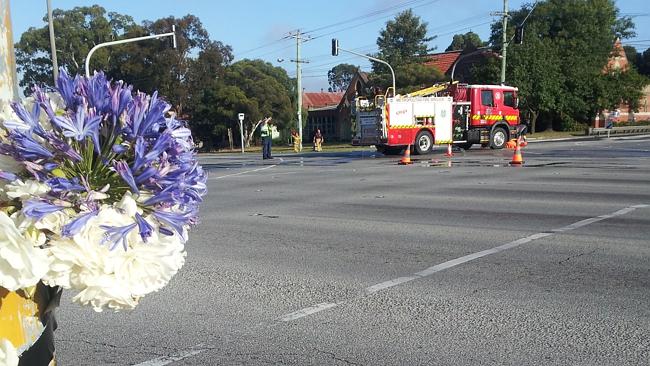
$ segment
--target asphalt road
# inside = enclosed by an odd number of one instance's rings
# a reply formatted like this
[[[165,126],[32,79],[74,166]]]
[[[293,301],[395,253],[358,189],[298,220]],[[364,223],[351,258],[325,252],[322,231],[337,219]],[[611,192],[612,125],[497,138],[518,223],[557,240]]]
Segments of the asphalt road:
[[[202,223],[189,235],[187,264],[166,288],[143,299],[135,311],[124,313],[97,313],[70,303],[71,291],[67,292],[58,311],[57,352],[60,365],[313,365],[650,365],[650,139],[642,137],[530,144],[523,152],[524,167],[508,167],[512,152],[474,149],[444,159],[444,148],[429,156],[415,157],[413,166],[397,166],[398,157],[386,157],[370,152],[285,155],[268,162],[255,155],[207,155],[200,158],[210,172],[209,193],[202,208]]]

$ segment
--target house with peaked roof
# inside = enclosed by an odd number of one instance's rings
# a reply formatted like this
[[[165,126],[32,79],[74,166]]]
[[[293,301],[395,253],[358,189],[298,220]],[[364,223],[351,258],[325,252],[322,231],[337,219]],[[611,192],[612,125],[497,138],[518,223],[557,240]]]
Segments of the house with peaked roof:
[[[594,127],[603,127],[608,116],[612,116],[615,122],[621,122],[639,120],[650,120],[650,84],[643,89],[643,96],[640,101],[640,107],[638,112],[631,111],[628,104],[621,103],[616,111],[603,111],[603,116],[594,121]],[[603,73],[608,73],[625,72],[629,70],[630,65],[620,38],[617,38],[610,53],[607,64],[603,69]]]
[[[472,67],[480,64],[490,57],[498,57],[498,55],[492,51],[487,49],[482,50],[470,49],[465,49],[432,54],[425,56],[426,61],[424,63],[425,66],[432,66],[438,69],[444,76],[451,77],[452,71],[454,72],[454,80],[462,82],[467,82],[471,81],[472,73]],[[454,64],[457,65],[454,71]]]
[[[333,141],[350,142],[352,137],[351,122],[351,106],[353,106],[355,97],[359,94],[367,94],[368,80],[368,74],[357,70],[345,92],[308,92],[303,93],[303,108],[308,111],[307,123],[303,135],[303,142],[310,142],[316,128],[320,129],[326,141]]]
[[[307,142],[311,140],[316,129],[320,129],[323,136],[326,141],[339,140],[340,133],[339,114],[338,106],[340,103],[344,93],[340,92],[303,92],[302,100],[303,102],[303,108],[307,110],[307,121],[305,129],[303,133],[303,141]]]

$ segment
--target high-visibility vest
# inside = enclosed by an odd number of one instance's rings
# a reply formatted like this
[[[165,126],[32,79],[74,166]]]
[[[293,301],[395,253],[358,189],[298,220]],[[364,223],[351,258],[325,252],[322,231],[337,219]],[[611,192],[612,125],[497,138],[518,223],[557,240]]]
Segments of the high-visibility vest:
[[[268,123],[261,125],[261,137],[269,137],[271,133],[271,131],[270,127]]]

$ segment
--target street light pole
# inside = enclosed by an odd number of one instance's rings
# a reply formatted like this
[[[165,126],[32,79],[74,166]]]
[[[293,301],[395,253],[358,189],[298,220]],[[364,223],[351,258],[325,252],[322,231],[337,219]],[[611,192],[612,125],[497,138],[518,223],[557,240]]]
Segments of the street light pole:
[[[300,139],[300,151],[302,151],[302,139],[303,135],[302,130],[302,94],[301,71],[300,49],[301,35],[299,29],[296,33],[296,66],[297,88],[297,111],[298,127],[298,131]]]
[[[300,150],[301,152],[303,147],[302,144],[302,86],[301,77],[302,79],[301,64],[304,63],[309,63],[309,61],[301,60],[301,54],[300,49],[301,43],[305,41],[310,39],[310,37],[304,38],[299,29],[296,32],[285,37],[286,38],[296,38],[296,60],[289,60],[296,63],[297,92],[297,111],[298,127],[298,131],[300,138]],[[282,59],[278,59],[278,62],[282,62]]]
[[[504,0],[503,8],[502,35],[502,50],[501,54],[502,58],[501,63],[501,74],[500,81],[503,86],[505,84],[506,72],[506,57],[508,42],[506,33],[508,17],[509,17],[508,12],[508,0]]]
[[[51,4],[51,0],[47,0],[48,24],[51,50],[53,69],[54,86],[56,87],[56,83],[58,78],[58,66],[56,50],[54,30],[53,24],[53,20]]]
[[[172,25],[172,32],[166,33],[147,36],[125,39],[101,43],[93,47],[89,52],[86,58],[85,65],[86,76],[90,78],[90,59],[92,55],[97,49],[113,45],[135,42],[143,40],[163,38],[164,37],[173,37],[173,48],[176,48],[175,25]]]

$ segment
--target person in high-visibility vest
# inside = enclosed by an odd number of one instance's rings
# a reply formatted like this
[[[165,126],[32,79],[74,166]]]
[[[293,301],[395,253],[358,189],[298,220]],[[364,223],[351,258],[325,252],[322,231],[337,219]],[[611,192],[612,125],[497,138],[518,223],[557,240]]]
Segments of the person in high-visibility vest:
[[[300,152],[301,148],[301,139],[298,133],[295,129],[291,129],[291,134],[293,141],[293,148],[295,153]]]
[[[272,132],[270,123],[269,119],[265,119],[262,123],[260,128],[263,147],[262,151],[263,155],[263,159],[272,159],[271,151],[272,139]]]

